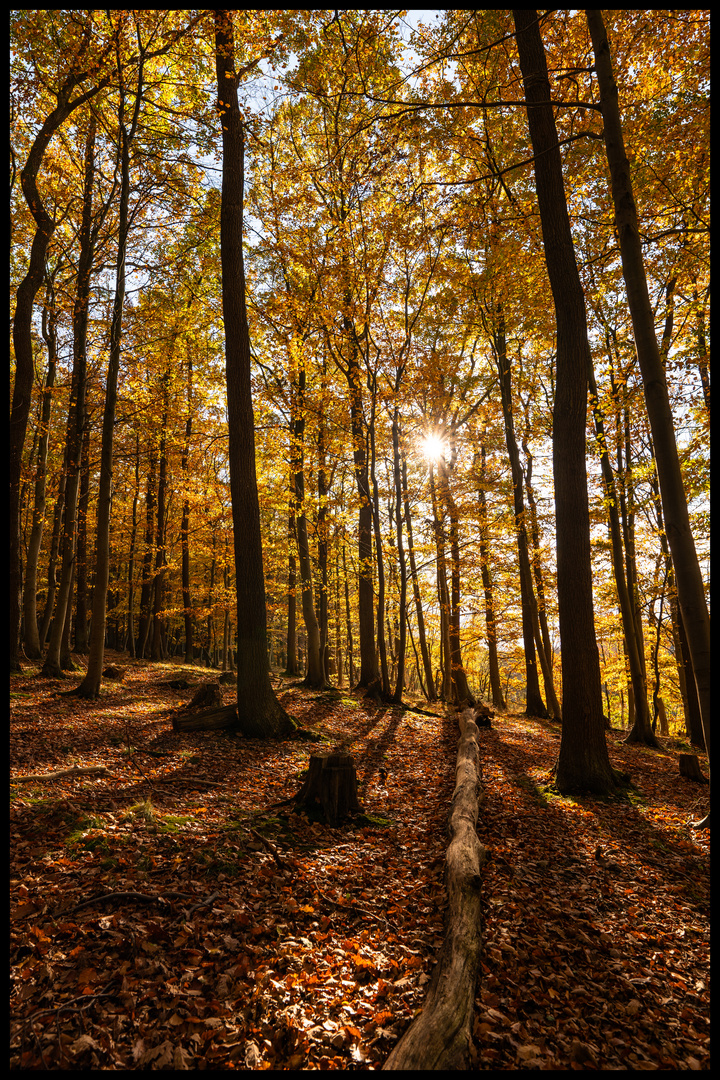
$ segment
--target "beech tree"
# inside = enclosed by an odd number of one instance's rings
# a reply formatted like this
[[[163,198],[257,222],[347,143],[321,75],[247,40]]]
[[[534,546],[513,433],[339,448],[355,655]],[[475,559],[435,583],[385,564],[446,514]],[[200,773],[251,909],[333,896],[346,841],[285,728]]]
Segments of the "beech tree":
[[[563,693],[563,726],[556,778],[558,789],[564,792],[584,789],[602,792],[614,789],[616,779],[609,760],[604,731],[599,655],[595,638],[585,444],[588,375],[591,363],[583,290],[577,269],[563,183],[562,166],[552,106],[545,54],[536,11],[515,9],[513,14],[527,107],[528,122],[535,158],[534,165],[547,265],[557,320],[556,386],[553,433],[553,471],[555,484],[559,614]]]
[[[250,372],[251,354],[245,294],[243,242],[244,172],[245,132],[236,94],[242,70],[235,67],[233,19],[231,12],[215,11],[215,52],[219,116],[222,128],[223,172],[220,226],[223,312],[226,357],[230,479],[233,515],[237,597],[237,693],[239,726],[246,736],[264,738],[280,736],[293,730],[294,725],[277,700],[269,676],[265,591],[255,458],[254,422]],[[258,63],[252,59],[245,70]]]

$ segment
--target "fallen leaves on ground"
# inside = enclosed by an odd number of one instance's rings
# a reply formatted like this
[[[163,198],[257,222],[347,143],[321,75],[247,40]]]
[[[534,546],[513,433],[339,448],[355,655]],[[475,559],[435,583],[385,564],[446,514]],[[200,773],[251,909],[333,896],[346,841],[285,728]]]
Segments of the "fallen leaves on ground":
[[[558,752],[560,726],[521,717],[498,717],[492,730],[480,730],[482,777],[487,799],[481,810],[478,834],[493,854],[484,871],[485,922],[483,955],[475,1015],[477,1066],[482,1069],[709,1069],[709,833],[690,830],[689,822],[705,815],[708,791],[680,777],[672,739],[661,752],[623,742],[622,732],[608,732],[612,764],[633,778],[627,799],[559,798],[548,789],[547,779]]]
[[[106,765],[112,776],[81,775],[13,785],[11,880],[11,1065],[16,1068],[194,1069],[199,1068],[378,1068],[423,999],[429,971],[443,935],[445,826],[454,780],[456,721],[375,705],[346,690],[312,694],[286,681],[277,688],[281,702],[302,725],[322,732],[324,743],[253,741],[222,732],[173,733],[169,711],[191,695],[166,687],[177,667],[122,660],[129,667],[123,684],[104,687],[100,701],[90,703],[60,695],[68,684],[25,676],[12,676],[11,769],[16,776],[74,766]],[[311,752],[350,751],[357,767],[359,796],[368,820],[331,828],[290,806],[271,807],[298,791]]]
[[[300,724],[323,733],[323,744],[254,742],[223,732],[173,733],[170,712],[193,694],[167,687],[170,680],[193,669],[118,658],[127,669],[124,682],[107,684],[98,703],[60,695],[68,683],[37,678],[32,672],[11,678],[11,770],[15,776],[102,765],[111,775],[85,774],[11,786],[11,1067],[66,1069],[378,1069],[420,1006],[443,934],[443,868],[458,733],[455,719],[377,706],[344,689],[316,694],[278,679],[279,699]],[[627,746],[611,733],[613,765],[631,773],[637,789],[626,802],[558,799],[543,786],[557,752],[557,727],[509,715],[479,733],[485,796],[477,832],[492,854],[484,873],[484,948],[475,1014],[476,1067],[483,1069],[708,1068],[708,834],[691,832],[687,820],[702,807],[697,787],[677,776],[676,755]],[[366,819],[332,829],[283,801],[299,790],[311,752],[352,752]]]

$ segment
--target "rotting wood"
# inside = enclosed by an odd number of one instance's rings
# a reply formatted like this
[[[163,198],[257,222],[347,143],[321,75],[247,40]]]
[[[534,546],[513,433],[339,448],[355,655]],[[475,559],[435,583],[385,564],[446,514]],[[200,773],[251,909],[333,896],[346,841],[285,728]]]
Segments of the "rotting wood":
[[[336,826],[343,819],[349,815],[361,812],[357,794],[357,783],[355,766],[351,755],[346,752],[320,755],[311,755],[306,779],[302,787],[293,800],[304,803],[318,802],[321,806],[327,822],[332,826]]]
[[[172,716],[172,726],[174,731],[180,732],[202,730],[217,730],[234,727],[237,722],[237,708],[235,704],[191,714],[177,713]]]
[[[445,940],[432,976],[423,1010],[410,1025],[383,1065],[383,1070],[459,1070],[469,1068],[475,991],[481,946],[481,870],[488,857],[487,851],[480,843],[476,831],[479,808],[484,798],[480,782],[478,730],[472,709],[465,709],[458,717],[461,732],[456,763],[456,784],[452,799],[449,822],[450,841],[446,855],[446,885],[448,896]]]
[[[23,775],[19,776],[11,777],[11,782],[36,782],[47,781],[70,777],[76,775],[89,775],[94,774],[106,776],[112,775],[106,766],[90,766],[86,767],[76,766],[44,774]]]

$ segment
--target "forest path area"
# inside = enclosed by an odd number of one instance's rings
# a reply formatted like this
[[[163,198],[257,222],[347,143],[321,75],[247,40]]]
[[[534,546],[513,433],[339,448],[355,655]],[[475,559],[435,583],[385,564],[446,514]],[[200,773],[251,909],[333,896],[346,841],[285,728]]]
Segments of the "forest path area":
[[[443,934],[443,868],[458,735],[456,719],[377,706],[344,689],[319,694],[278,679],[278,695],[295,719],[323,734],[323,743],[248,741],[226,732],[173,733],[171,712],[193,695],[166,685],[183,674],[199,682],[213,672],[107,656],[126,671],[123,682],[107,683],[95,704],[60,694],[75,683],[38,679],[32,670],[11,677],[11,774],[16,777],[98,765],[108,771],[11,785],[11,1068],[300,1068],[378,1069],[421,1004]],[[631,773],[636,788],[627,802],[558,799],[543,787],[558,748],[558,726],[507,715],[479,734],[484,793],[477,833],[492,855],[484,871],[484,943],[474,1028],[478,1069],[708,1067],[709,834],[692,832],[687,820],[702,813],[706,791],[677,775],[677,754],[625,746],[620,733],[610,733],[612,764]],[[299,790],[311,752],[352,752],[365,819],[334,829],[281,802]]]

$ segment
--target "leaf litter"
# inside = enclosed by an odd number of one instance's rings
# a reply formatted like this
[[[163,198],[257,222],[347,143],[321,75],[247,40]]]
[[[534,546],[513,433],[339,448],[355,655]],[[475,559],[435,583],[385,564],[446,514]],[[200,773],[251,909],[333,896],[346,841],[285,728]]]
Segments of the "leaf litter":
[[[166,686],[179,667],[122,659],[128,674],[92,704],[59,694],[66,684],[28,674],[11,677],[11,772],[15,776],[102,765],[110,772],[11,785],[11,1068],[85,1069],[378,1069],[421,1005],[443,934],[445,829],[453,787],[457,731],[455,718],[376,705],[347,690],[316,694],[277,679],[279,699],[299,723],[323,734],[321,749],[352,752],[364,816],[333,829],[284,801],[299,790],[311,750],[305,742],[262,743],[223,732],[173,733],[170,712],[188,696]],[[476,1069],[707,1069],[709,1060],[709,834],[690,831],[687,820],[700,809],[697,787],[679,779],[672,752],[649,755],[610,732],[612,763],[631,773],[638,790],[630,803],[558,799],[546,787],[557,749],[557,728],[522,717],[503,716],[480,734],[484,801],[477,830],[492,857],[484,872],[484,944],[474,1023]]]

